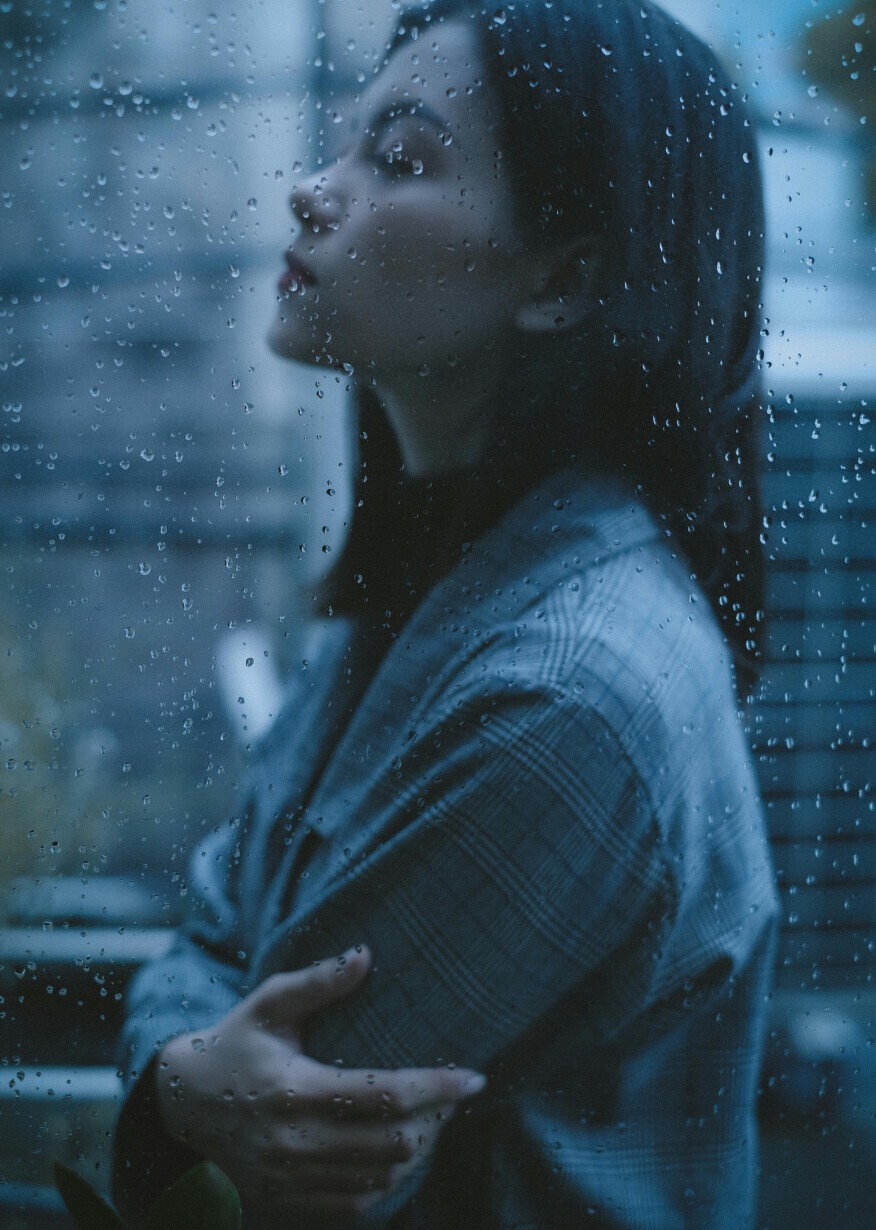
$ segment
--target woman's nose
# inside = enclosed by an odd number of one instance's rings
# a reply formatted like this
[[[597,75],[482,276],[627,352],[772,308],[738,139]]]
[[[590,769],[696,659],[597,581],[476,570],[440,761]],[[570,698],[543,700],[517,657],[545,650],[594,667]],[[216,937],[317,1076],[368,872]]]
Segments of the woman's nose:
[[[316,234],[326,229],[336,229],[341,217],[340,203],[336,194],[329,191],[327,176],[323,173],[294,187],[289,199],[290,207],[295,218],[303,230]]]

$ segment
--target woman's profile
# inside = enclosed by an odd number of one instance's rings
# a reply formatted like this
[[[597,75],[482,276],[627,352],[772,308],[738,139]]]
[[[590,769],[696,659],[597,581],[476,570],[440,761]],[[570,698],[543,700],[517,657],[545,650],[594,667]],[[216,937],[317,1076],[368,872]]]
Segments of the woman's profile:
[[[142,969],[128,995],[124,1066],[134,1084],[117,1127],[115,1185],[118,1201],[135,1219],[168,1181],[201,1156],[217,1161],[241,1188],[247,1229],[301,1226],[708,1228],[741,1230],[752,1218],[756,1153],[755,1095],[777,909],[758,793],[737,709],[756,676],[762,603],[757,438],[762,207],[752,128],[738,93],[707,49],[648,0],[487,6],[442,0],[401,15],[384,63],[356,101],[354,131],[338,160],[293,189],[294,240],[286,255],[270,343],[277,354],[345,371],[355,391],[359,456],[348,544],[314,597],[315,631],[282,713],[258,749],[237,814],[217,826],[192,857],[192,916],[168,956]]]

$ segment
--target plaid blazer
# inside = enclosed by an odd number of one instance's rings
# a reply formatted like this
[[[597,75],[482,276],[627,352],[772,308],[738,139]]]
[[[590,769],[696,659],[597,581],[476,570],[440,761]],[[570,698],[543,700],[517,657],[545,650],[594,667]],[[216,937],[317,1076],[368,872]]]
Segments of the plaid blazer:
[[[342,713],[349,627],[327,620],[322,646],[299,671],[289,702],[256,755],[240,813],[204,840],[191,862],[192,919],[168,956],[141,970],[128,995],[124,1067],[135,1077],[169,1037],[212,1023],[266,976],[368,942],[376,963],[362,990],[313,1022],[307,1050],[317,1058],[366,1068],[463,1063],[488,1072],[489,1089],[447,1127],[436,1154],[406,1188],[355,1224],[396,1227],[618,1228],[743,1230],[752,1215],[756,1145],[755,1098],[776,917],[774,885],[755,779],[739,720],[727,649],[707,602],[642,505],[613,483],[564,472],[526,494],[423,599],[352,710]]]

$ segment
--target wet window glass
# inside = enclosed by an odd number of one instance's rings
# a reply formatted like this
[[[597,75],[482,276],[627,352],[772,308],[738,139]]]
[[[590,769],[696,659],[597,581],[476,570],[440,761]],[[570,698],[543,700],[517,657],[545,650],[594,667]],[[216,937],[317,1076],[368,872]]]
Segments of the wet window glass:
[[[697,1172],[690,1122],[722,1122],[724,1097],[760,1124],[756,1226],[864,1229],[876,1208],[874,1110],[873,537],[874,227],[873,5],[781,0],[725,6],[668,0],[663,7],[712,50],[707,59],[654,9],[620,1],[587,35],[602,85],[572,80],[577,4],[399,5],[385,0],[148,4],[141,0],[0,2],[0,654],[0,1223],[14,1230],[71,1226],[55,1162],[118,1202],[123,1146],[112,1144],[123,1105],[159,1137],[176,1105],[177,1172],[154,1151],[142,1200],[208,1157],[244,1191],[244,1229],[371,1207],[375,1225],[398,1225],[454,1175],[470,1176],[472,1224],[498,1225],[534,1206],[567,1223],[644,1217],[579,1158],[654,1161],[631,1123],[628,1152],[617,1142],[639,1024],[667,1031],[670,1011],[711,1021],[690,1047],[694,1088],[727,1037],[735,1073],[694,1095],[684,1136],[662,1127],[673,1184],[659,1212],[724,1226]],[[331,1105],[346,1131],[376,1115],[371,1162],[300,1151],[248,1196],[246,1163],[185,1117],[188,1071],[156,1068],[159,1041],[209,1052],[233,1012],[286,1021],[307,1054],[352,1083]],[[699,859],[720,863],[706,912],[745,899],[746,958],[726,940],[648,980],[693,935]],[[353,1080],[368,1068],[429,1070],[419,1102],[386,1077],[394,1136]],[[598,121],[631,150],[607,185],[588,135]],[[570,162],[541,174],[567,120],[590,160],[586,177]],[[671,1105],[675,1052],[648,1053],[649,1092]],[[703,168],[727,120],[726,190],[710,192]],[[509,1134],[516,1115],[541,1169],[527,1188]],[[726,760],[707,761],[706,711],[727,722]],[[339,975],[350,986],[319,984],[313,965],[355,945]],[[712,649],[666,647],[685,621],[715,637]],[[682,761],[700,782],[652,803]],[[686,808],[705,826],[679,836],[666,817]],[[560,1097],[561,1071],[578,1066],[593,1078]],[[664,188],[665,234],[643,219]],[[190,992],[191,1018],[160,1016]],[[563,1052],[555,1030],[562,1019],[578,1039]],[[588,657],[573,648],[603,618]],[[216,1105],[246,1099],[219,1081]],[[574,445],[574,410],[594,426]]]

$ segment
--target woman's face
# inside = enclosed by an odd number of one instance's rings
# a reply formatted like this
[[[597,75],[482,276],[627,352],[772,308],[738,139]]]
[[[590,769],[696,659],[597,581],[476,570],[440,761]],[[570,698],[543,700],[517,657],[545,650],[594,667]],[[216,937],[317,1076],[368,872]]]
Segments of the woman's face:
[[[269,342],[278,354],[304,362],[324,360],[352,365],[358,375],[439,374],[442,367],[463,365],[499,345],[511,333],[521,254],[506,166],[497,149],[498,107],[486,83],[476,39],[469,21],[453,20],[398,48],[357,104],[353,140],[336,163],[297,186],[289,199],[298,230],[279,284],[280,298]]]

